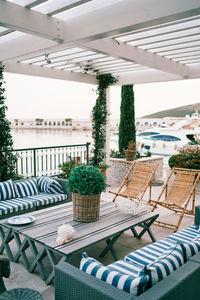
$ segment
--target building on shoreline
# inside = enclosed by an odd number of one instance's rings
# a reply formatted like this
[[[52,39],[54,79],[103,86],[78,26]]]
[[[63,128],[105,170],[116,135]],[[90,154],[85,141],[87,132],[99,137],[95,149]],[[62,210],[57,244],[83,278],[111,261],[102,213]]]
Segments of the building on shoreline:
[[[73,130],[92,130],[92,121],[88,119],[74,119],[70,118],[66,119],[55,119],[57,118],[45,119],[40,118],[32,119],[23,119],[11,119],[9,120],[11,124],[11,129],[54,129],[58,130],[59,129],[72,131]],[[161,127],[171,125],[183,119],[184,118],[149,118],[151,119],[143,118],[136,118],[136,130],[143,130],[155,127]],[[118,131],[119,125],[119,119],[110,119],[110,127],[112,131]]]

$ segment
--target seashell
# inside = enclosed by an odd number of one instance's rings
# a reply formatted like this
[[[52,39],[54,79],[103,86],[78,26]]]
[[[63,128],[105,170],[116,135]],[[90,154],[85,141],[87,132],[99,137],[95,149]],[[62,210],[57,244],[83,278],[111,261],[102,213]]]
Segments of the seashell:
[[[59,226],[57,231],[58,233],[58,235],[56,241],[59,245],[62,245],[68,242],[73,239],[74,235],[75,237],[75,232],[76,232],[74,228],[69,224],[64,224],[60,226]]]

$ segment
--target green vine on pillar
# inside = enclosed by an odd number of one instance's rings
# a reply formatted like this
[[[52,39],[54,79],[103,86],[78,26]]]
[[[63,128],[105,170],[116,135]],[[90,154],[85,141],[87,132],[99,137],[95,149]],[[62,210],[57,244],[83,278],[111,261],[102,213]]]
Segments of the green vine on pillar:
[[[117,82],[117,79],[110,74],[105,74],[101,75],[97,75],[96,78],[98,82],[97,90],[96,91],[97,97],[95,106],[93,107],[92,114],[92,137],[94,141],[94,154],[92,158],[91,163],[96,166],[97,166],[101,163],[102,163],[105,157],[105,147],[106,135],[105,128],[107,115],[106,100],[106,89],[111,85]]]
[[[0,182],[3,181],[10,179],[14,179],[18,178],[16,168],[17,157],[13,153],[13,142],[11,134],[10,125],[9,121],[6,118],[6,112],[7,108],[5,104],[5,100],[6,100],[4,84],[5,83],[3,75],[4,67],[0,62]]]

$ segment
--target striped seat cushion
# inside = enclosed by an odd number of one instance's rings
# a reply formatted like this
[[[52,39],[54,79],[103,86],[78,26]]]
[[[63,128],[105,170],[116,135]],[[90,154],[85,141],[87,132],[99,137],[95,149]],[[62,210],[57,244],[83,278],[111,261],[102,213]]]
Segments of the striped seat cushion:
[[[54,179],[50,178],[46,176],[42,176],[37,179],[38,186],[41,192],[52,193],[56,194],[57,193],[64,194],[64,192],[62,186]]]
[[[67,195],[63,194],[48,194],[44,192],[38,194],[36,195],[26,197],[31,201],[35,202],[37,207],[41,206],[45,206],[51,204],[52,204],[63,201],[67,198]]]
[[[17,198],[18,196],[19,198],[38,194],[39,192],[37,185],[37,180],[36,178],[32,178],[22,181],[18,182],[14,182],[14,187]]]
[[[174,271],[180,267],[184,264],[184,257],[181,245],[177,243],[176,243],[162,255],[161,255],[159,259],[158,259],[152,263],[146,266],[146,270],[145,271],[150,277],[150,283],[149,287],[155,284],[159,281],[160,281]]]
[[[170,241],[182,243],[189,242],[198,237],[200,237],[200,233],[199,226],[195,225],[193,225],[181,230],[176,232],[169,236],[166,240],[170,240]]]
[[[8,180],[4,182],[1,182],[0,185],[0,201],[9,199],[14,198],[16,197],[14,189],[13,182],[12,180]]]
[[[132,263],[131,261],[119,260],[112,263],[107,266],[108,267],[112,270],[121,273],[133,276],[138,277],[138,275],[143,275],[144,273],[144,266],[141,266],[137,264]]]
[[[107,267],[103,265],[99,262],[93,258],[89,257],[84,253],[80,264],[80,269],[89,274],[110,284],[122,290],[132,294],[136,296],[142,294],[140,293],[144,292],[149,279],[148,275],[144,274],[140,276],[129,275],[126,270],[126,272],[125,273],[121,271],[113,270],[113,268],[108,266]]]
[[[26,198],[14,198],[16,199],[11,199],[3,201],[0,202],[0,216],[9,215],[7,214],[15,213],[29,209],[33,209],[36,207],[36,203],[35,202],[30,200]]]
[[[159,258],[166,250],[170,249],[174,242],[169,240],[161,240],[148,245],[144,247],[134,251],[125,256],[125,258],[123,258],[127,261],[130,261],[139,265],[144,266],[145,266],[153,262]]]
[[[182,248],[184,256],[184,261],[186,262],[194,255],[200,251],[200,238],[197,238],[190,242],[186,243],[184,243],[180,244]]]

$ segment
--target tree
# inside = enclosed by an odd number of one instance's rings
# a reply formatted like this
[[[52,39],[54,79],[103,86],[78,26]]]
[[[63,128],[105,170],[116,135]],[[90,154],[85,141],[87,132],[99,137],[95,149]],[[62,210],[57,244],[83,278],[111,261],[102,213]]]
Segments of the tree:
[[[16,179],[17,177],[16,164],[17,160],[17,156],[13,154],[13,140],[11,135],[10,124],[8,120],[6,118],[6,112],[7,108],[5,104],[6,97],[5,96],[5,88],[3,87],[5,82],[4,79],[3,74],[4,68],[5,67],[0,64],[0,181],[4,181],[13,178],[11,179]]]
[[[119,151],[122,155],[123,153],[123,149],[127,149],[130,140],[136,142],[136,136],[135,119],[134,98],[134,96],[133,85],[126,85],[121,87],[121,99],[120,114],[119,135]]]

